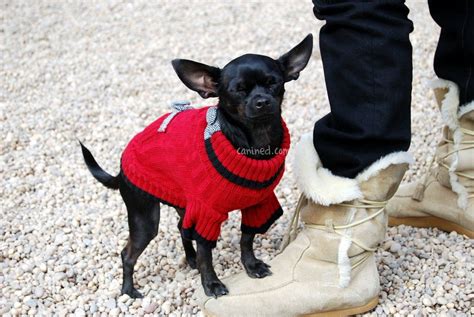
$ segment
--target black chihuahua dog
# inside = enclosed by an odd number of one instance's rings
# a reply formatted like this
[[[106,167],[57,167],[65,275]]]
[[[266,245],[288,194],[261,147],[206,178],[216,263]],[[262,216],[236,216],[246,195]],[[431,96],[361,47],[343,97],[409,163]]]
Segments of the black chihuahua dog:
[[[285,131],[281,116],[281,106],[285,90],[285,83],[298,78],[300,73],[306,66],[312,53],[313,39],[310,33],[302,42],[276,60],[266,56],[251,54],[241,56],[233,60],[221,69],[188,60],[178,59],[171,61],[174,69],[181,80],[187,87],[199,93],[203,98],[218,97],[218,101],[216,119],[222,133],[236,149],[249,150],[247,156],[257,160],[266,160],[273,157],[281,144]],[[123,265],[123,279],[122,292],[133,298],[143,297],[134,287],[133,278],[134,267],[139,256],[150,242],[157,234],[160,216],[160,204],[166,202],[136,191],[133,185],[124,175],[123,170],[118,176],[112,176],[103,170],[97,163],[89,150],[81,144],[85,163],[94,177],[108,188],[119,189],[126,206],[128,214],[129,234],[128,242],[121,254]],[[183,220],[187,210],[187,206],[169,204],[175,207],[180,217],[179,226],[187,261],[190,266],[199,270],[206,295],[216,297],[228,294],[227,288],[217,277],[212,265],[212,247],[202,239],[184,235]],[[241,261],[248,275],[253,278],[262,278],[271,274],[268,265],[255,257],[253,247],[255,232],[243,232],[241,238]],[[197,249],[196,253],[191,239],[196,240]],[[268,151],[252,151],[252,149],[271,149]]]

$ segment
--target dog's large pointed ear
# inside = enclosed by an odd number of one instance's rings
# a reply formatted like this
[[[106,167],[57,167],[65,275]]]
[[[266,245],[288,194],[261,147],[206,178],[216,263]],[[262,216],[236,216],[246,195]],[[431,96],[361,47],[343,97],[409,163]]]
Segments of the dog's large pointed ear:
[[[210,66],[189,60],[181,59],[176,59],[172,61],[172,65],[180,80],[189,88],[199,93],[203,98],[216,97],[217,95],[217,87],[219,80],[221,70],[219,68]]]
[[[285,81],[296,80],[299,76],[300,73],[306,66],[312,53],[313,43],[313,38],[312,34],[308,34],[303,41],[293,48],[288,52],[280,57],[278,61],[282,67],[283,71],[285,75]]]

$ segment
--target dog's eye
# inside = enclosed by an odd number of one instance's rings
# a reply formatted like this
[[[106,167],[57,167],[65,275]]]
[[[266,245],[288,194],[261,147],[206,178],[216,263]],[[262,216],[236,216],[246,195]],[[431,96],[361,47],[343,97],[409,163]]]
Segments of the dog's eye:
[[[236,91],[239,92],[245,92],[246,90],[246,86],[245,86],[241,83],[239,83],[236,87]]]

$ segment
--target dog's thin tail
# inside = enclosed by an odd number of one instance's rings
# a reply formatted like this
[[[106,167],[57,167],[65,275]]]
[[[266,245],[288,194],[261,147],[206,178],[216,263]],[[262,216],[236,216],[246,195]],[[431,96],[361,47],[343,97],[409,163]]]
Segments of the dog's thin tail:
[[[99,166],[92,154],[82,143],[83,142],[79,141],[81,147],[84,160],[89,170],[96,180],[97,180],[101,183],[108,188],[113,189],[119,189],[119,176],[113,176],[109,174]]]

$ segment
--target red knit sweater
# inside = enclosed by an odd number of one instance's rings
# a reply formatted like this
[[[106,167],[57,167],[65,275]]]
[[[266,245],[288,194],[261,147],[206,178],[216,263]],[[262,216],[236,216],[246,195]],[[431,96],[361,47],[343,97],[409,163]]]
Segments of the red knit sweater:
[[[131,186],[152,196],[161,202],[179,208],[186,208],[182,228],[184,236],[214,246],[219,235],[221,225],[228,217],[229,212],[238,209],[242,210],[242,232],[264,233],[283,212],[273,191],[283,175],[285,158],[290,144],[289,133],[283,120],[284,135],[280,151],[269,160],[257,160],[239,153],[221,131],[216,117],[217,107],[205,107],[205,108],[175,111],[159,118],[132,139],[123,153],[121,162],[122,174]]]

